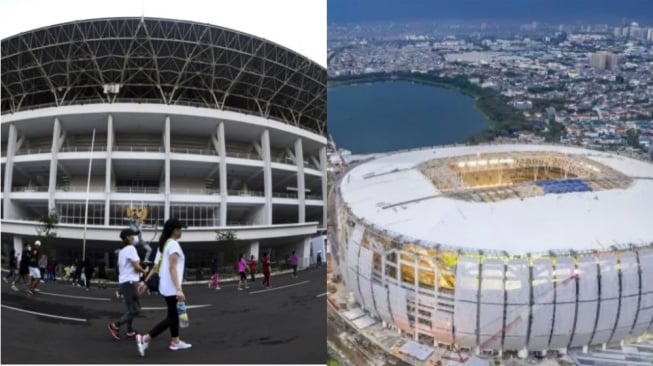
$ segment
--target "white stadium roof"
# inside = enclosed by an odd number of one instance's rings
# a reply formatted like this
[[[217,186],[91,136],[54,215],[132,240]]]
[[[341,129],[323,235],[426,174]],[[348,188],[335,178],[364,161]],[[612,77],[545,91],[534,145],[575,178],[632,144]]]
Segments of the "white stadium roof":
[[[354,215],[395,235],[454,247],[498,251],[504,250],[512,254],[537,253],[553,250],[598,250],[615,245],[652,243],[653,239],[653,164],[617,155],[578,148],[549,145],[484,145],[476,146],[441,147],[387,154],[351,169],[341,180],[342,197]],[[544,152],[548,151],[580,156],[605,165],[633,179],[633,183],[628,188],[597,191],[545,195],[520,199],[509,199],[493,202],[476,202],[438,195],[439,191],[430,179],[423,175],[418,165],[431,159],[490,153],[513,152]]]

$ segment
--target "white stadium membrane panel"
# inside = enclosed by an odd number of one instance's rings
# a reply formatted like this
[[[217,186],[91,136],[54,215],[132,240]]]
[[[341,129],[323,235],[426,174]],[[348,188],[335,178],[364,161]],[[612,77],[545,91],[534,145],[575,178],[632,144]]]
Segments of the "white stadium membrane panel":
[[[375,305],[374,300],[372,289],[372,282],[367,278],[359,274],[359,283],[360,291],[362,296],[364,308],[368,311],[374,316],[378,316]]]
[[[480,320],[479,345],[484,349],[495,349],[500,348],[502,335],[504,306],[504,297],[505,293],[504,288],[504,278],[505,266],[503,261],[498,259],[489,259],[483,262],[482,268],[480,302]]]
[[[352,291],[356,300],[359,304],[363,304],[363,300],[359,288],[358,275],[359,277],[358,258],[360,250],[360,244],[364,231],[363,226],[357,224],[354,228],[351,237],[349,241],[348,250],[347,266],[349,267],[348,273],[349,283],[349,287]]]
[[[580,347],[585,345],[589,345],[596,322],[598,301],[598,286],[597,265],[594,257],[580,257],[578,261],[579,281],[579,293],[578,298],[579,304],[575,332],[572,340],[571,347]]]
[[[528,349],[533,350],[543,350],[548,349],[553,317],[553,309],[554,291],[552,279],[553,273],[551,259],[542,258],[534,261],[533,268],[533,294],[532,323]]]
[[[446,344],[452,344],[453,342],[452,324],[453,324],[454,317],[453,313],[436,310],[431,312],[431,318],[433,326],[433,331],[436,338],[439,341]]]
[[[526,346],[527,338],[527,332],[529,319],[530,287],[528,261],[520,259],[514,259],[509,262],[506,274],[506,281],[505,285],[507,294],[506,317],[506,325],[503,350],[517,350],[522,349]]]
[[[572,278],[574,274],[575,269],[573,261],[570,257],[558,257],[556,261],[556,295],[555,318],[553,333],[549,347],[553,349],[566,348],[568,345],[573,331],[573,327],[576,309],[576,280]]]
[[[390,305],[394,320],[396,325],[400,328],[406,331],[411,331],[409,320],[407,316],[406,295],[407,297],[406,290],[398,285],[392,283],[388,283],[388,288],[390,296]]]
[[[455,309],[454,314],[455,336],[456,343],[463,347],[473,348],[477,346],[477,321],[478,283],[479,259],[474,257],[467,257],[461,256],[458,261],[456,272],[456,277],[454,301],[454,305]]]
[[[637,312],[637,307],[639,299],[639,290],[640,286],[639,279],[637,258],[635,252],[623,252],[620,257],[621,265],[621,302],[617,326],[612,337],[615,340],[620,340],[627,336],[630,332]]]
[[[601,276],[600,289],[601,293],[600,300],[599,318],[592,344],[601,344],[607,342],[610,338],[616,319],[618,306],[619,286],[617,264],[617,259],[615,255],[610,253],[600,255],[599,260]]]
[[[372,267],[372,251],[366,248],[361,246],[359,255],[358,268],[359,278],[358,276],[359,285],[359,289],[361,293],[363,301],[362,305],[370,312],[376,316],[376,313],[371,285]]]
[[[647,249],[639,251],[642,285],[642,293],[637,321],[633,331],[633,335],[636,336],[640,335],[648,329],[653,319],[653,279],[653,254],[653,250]]]
[[[388,323],[392,323],[392,316],[390,310],[388,299],[388,290],[384,287],[378,284],[373,283],[373,292],[376,309],[380,318]]]

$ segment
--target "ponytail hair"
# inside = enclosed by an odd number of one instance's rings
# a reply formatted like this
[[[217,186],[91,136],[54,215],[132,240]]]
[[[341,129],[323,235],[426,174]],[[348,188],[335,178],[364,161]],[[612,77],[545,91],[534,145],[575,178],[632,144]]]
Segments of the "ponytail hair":
[[[174,228],[166,227],[163,228],[162,233],[159,239],[159,248],[163,248],[163,246],[167,240],[171,237],[172,233],[173,230],[174,232]]]

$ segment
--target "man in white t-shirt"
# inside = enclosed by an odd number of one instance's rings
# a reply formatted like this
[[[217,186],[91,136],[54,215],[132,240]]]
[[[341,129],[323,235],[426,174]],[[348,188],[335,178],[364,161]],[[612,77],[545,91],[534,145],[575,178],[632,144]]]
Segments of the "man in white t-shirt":
[[[118,257],[119,279],[119,290],[123,296],[127,311],[118,321],[109,323],[108,327],[112,335],[115,339],[120,340],[119,329],[121,325],[126,324],[127,328],[126,338],[134,338],[136,334],[132,326],[133,319],[140,311],[141,306],[139,299],[139,294],[137,289],[140,279],[139,273],[145,273],[147,270],[140,265],[140,259],[136,249],[133,244],[134,242],[134,236],[138,233],[130,228],[126,228],[119,234],[122,241],[122,245]]]

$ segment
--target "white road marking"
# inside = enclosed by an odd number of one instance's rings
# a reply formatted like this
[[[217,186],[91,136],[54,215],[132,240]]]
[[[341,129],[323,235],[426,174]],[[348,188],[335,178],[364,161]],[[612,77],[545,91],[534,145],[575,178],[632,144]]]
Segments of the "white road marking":
[[[323,293],[318,295],[316,295],[316,298],[324,296],[328,295],[327,294],[327,292]]]
[[[112,299],[110,298],[87,297],[83,296],[81,296],[67,295],[54,293],[39,291],[41,292],[37,292],[37,295],[40,294],[52,296],[70,298],[87,300],[102,301],[112,301]]]
[[[203,308],[212,306],[212,304],[203,304],[201,305],[189,305],[185,307],[188,309]],[[142,307],[141,310],[167,310],[167,307]]]
[[[307,280],[305,281],[293,284],[283,286],[275,287],[267,289],[255,291],[248,292],[250,293],[248,294],[252,294],[265,292],[277,290],[289,287],[296,286],[308,283],[311,281]]]
[[[74,321],[81,322],[87,322],[87,319],[77,318],[67,317],[49,314],[31,311],[10,306],[2,304],[1,307],[6,308],[17,311],[35,315],[49,317],[59,319]]]

